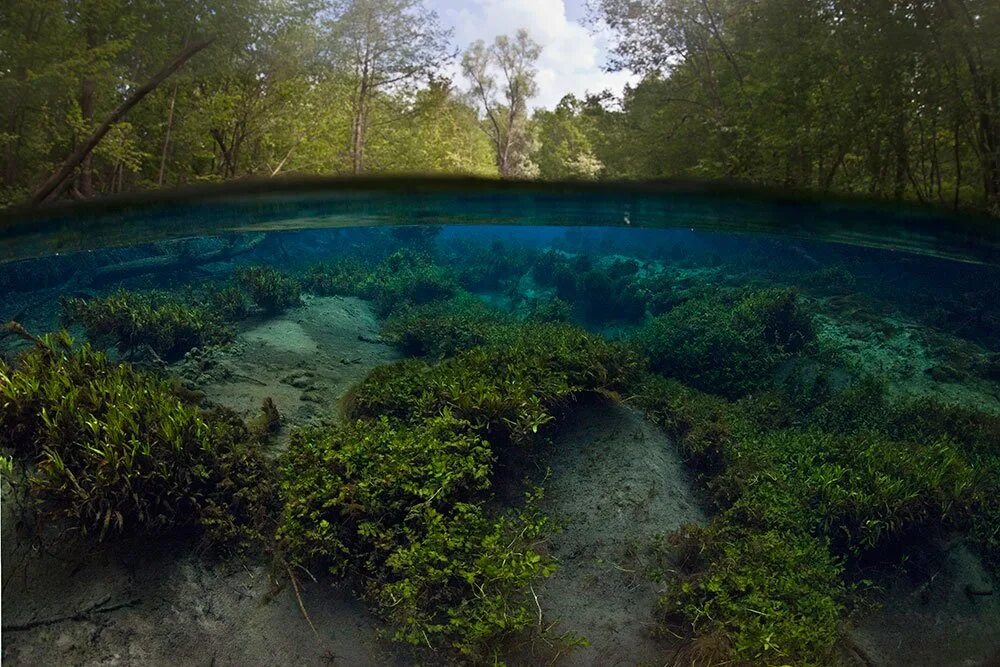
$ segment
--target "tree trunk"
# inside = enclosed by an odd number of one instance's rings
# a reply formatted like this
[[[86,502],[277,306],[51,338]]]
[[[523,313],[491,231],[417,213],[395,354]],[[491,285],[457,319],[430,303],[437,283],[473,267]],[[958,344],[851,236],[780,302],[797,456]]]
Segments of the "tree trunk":
[[[30,201],[31,205],[38,205],[49,199],[52,194],[56,192],[77,167],[91,152],[103,138],[115,123],[167,78],[186,63],[189,59],[212,43],[215,38],[211,38],[192,45],[185,49],[144,84],[138,88],[120,105],[112,113],[92,135],[66,159],[55,173],[35,192]]]
[[[355,176],[364,172],[364,157],[367,116],[367,108],[369,92],[367,77],[367,72],[365,72],[360,83],[352,121],[351,153],[352,159],[352,170]]]
[[[83,79],[81,90],[80,105],[82,117],[86,131],[92,131],[94,119],[94,93],[95,83],[93,77],[88,76]],[[93,180],[93,159],[92,152],[88,152],[82,161],[79,182],[79,191],[86,197],[92,197],[94,193]]]
[[[162,187],[165,171],[165,165],[167,157],[173,120],[176,97],[177,95],[178,86],[175,82],[172,92],[169,106],[164,140],[161,155],[161,159],[158,174],[157,185]]]

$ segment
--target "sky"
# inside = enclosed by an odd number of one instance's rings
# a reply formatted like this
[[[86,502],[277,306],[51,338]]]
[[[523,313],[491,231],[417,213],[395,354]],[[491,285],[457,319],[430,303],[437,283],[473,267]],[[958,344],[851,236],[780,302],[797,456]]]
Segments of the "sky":
[[[533,39],[542,46],[537,78],[539,93],[531,102],[531,106],[553,108],[564,95],[571,92],[581,97],[587,92],[599,92],[607,88],[619,95],[626,83],[637,79],[629,72],[604,72],[606,55],[610,42],[606,35],[595,35],[592,27],[584,24],[586,16],[586,0],[426,0],[426,5],[438,12],[443,25],[453,27],[455,46],[462,50],[475,40],[482,39],[488,43],[499,34],[513,34],[520,28],[526,28]],[[456,81],[463,80],[456,62],[451,73]]]

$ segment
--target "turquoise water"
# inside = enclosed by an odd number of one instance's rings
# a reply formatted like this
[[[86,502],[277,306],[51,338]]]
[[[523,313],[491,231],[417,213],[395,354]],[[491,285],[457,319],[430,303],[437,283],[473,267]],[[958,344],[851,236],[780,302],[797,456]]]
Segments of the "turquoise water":
[[[20,664],[97,663],[113,652],[150,665],[195,662],[201,644],[226,643],[226,664],[314,664],[331,652],[350,664],[477,662],[599,664],[987,664],[1000,648],[1000,596],[994,593],[1000,549],[1000,238],[995,220],[919,208],[672,183],[618,185],[386,180],[240,185],[7,214],[0,224],[0,321],[10,322],[0,340],[4,461],[4,660]],[[165,590],[136,574],[136,562],[146,558]],[[40,338],[65,328],[73,343]],[[263,589],[269,576],[285,585],[277,595]],[[214,621],[194,620],[204,598]],[[101,641],[88,641],[89,624],[100,623]]]

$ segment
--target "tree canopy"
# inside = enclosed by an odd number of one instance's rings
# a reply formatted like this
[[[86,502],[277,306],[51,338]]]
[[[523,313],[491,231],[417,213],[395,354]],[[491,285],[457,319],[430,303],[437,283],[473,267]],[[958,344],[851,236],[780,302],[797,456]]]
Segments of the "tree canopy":
[[[0,6],[0,205],[29,200],[139,88],[184,50],[211,37],[213,44],[184,63],[117,119],[48,196],[77,198],[203,181],[293,174],[448,173],[547,178],[719,178],[827,192],[855,193],[1000,213],[1000,3],[985,0],[593,0],[594,18],[614,36],[608,68],[632,71],[642,78],[621,93],[594,91],[583,98],[568,95],[553,109],[532,108],[540,48],[531,27],[461,48],[426,0],[20,0]]]

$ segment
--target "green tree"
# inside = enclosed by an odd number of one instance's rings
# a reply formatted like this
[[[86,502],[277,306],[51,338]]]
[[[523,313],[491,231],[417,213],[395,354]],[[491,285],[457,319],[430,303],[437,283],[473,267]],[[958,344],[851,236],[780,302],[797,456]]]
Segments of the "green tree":
[[[350,152],[353,172],[357,174],[365,170],[365,146],[371,128],[373,108],[377,97],[386,90],[405,91],[422,78],[431,77],[451,56],[449,41],[451,32],[441,27],[436,13],[426,8],[421,0],[335,0],[331,8],[336,17],[327,24],[327,55],[333,63],[352,83]]]
[[[498,36],[490,47],[480,40],[469,46],[462,58],[463,73],[471,82],[471,94],[485,115],[484,127],[493,145],[497,167],[502,178],[534,176],[537,168],[530,160],[532,140],[527,104],[537,92],[535,64],[541,53],[541,47],[533,41],[526,30],[520,29],[513,39],[504,35]]]
[[[592,120],[583,113],[584,103],[572,95],[566,95],[559,103],[553,111],[539,110],[535,112],[533,119],[538,139],[538,146],[533,158],[539,169],[539,175],[544,178],[596,178],[601,172],[604,166],[594,153],[590,138],[594,130]]]

